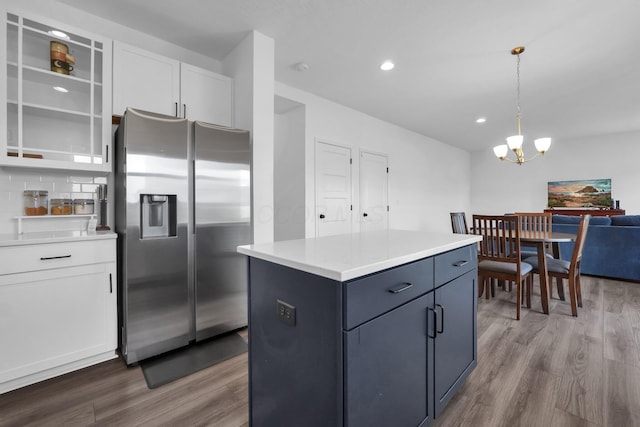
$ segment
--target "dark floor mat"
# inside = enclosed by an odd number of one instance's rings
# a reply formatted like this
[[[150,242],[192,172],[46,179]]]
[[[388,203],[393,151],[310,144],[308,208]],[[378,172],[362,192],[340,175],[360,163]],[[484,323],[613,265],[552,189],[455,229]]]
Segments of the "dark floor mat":
[[[186,376],[247,351],[247,345],[243,338],[236,333],[231,333],[185,347],[150,359],[144,360],[139,363],[149,388],[152,389]]]

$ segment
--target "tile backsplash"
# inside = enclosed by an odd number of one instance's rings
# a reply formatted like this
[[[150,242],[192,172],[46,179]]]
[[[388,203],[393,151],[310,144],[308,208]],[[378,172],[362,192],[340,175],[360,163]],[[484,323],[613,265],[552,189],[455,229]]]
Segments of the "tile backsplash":
[[[24,210],[23,199],[23,190],[46,190],[49,194],[49,200],[57,198],[80,199],[92,199],[96,200],[98,184],[107,184],[107,176],[82,175],[76,172],[70,173],[45,171],[34,169],[0,168],[0,234],[17,232],[18,225],[15,217],[23,215]],[[23,226],[25,232],[56,230],[74,230],[86,228],[87,218],[57,218],[49,220],[36,219],[24,221]]]

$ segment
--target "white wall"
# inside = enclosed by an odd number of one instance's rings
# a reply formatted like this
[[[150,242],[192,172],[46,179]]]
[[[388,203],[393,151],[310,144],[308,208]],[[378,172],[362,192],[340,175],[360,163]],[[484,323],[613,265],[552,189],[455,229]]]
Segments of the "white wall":
[[[299,105],[279,114],[275,113],[274,166],[274,241],[304,238],[306,213],[305,204],[305,122],[305,107]]]
[[[547,181],[612,178],[612,198],[620,201],[620,206],[628,214],[640,214],[640,197],[638,193],[638,183],[640,183],[640,169],[637,162],[640,157],[640,132],[629,133],[594,136],[571,140],[554,140],[550,149],[545,155],[520,166],[497,160],[491,149],[471,153],[471,208],[473,213],[492,214],[519,211],[540,211],[547,207]],[[526,155],[536,153],[533,144],[525,142],[524,150]]]
[[[308,93],[276,82],[276,95],[304,104],[306,125],[305,144],[305,202],[307,210],[305,232],[307,238],[315,235],[314,145],[316,138],[352,147],[354,156],[353,189],[359,188],[358,177],[358,150],[363,149],[388,154],[390,171],[389,176],[390,228],[450,232],[449,211],[468,211],[470,207],[470,156],[468,152],[455,148]],[[353,191],[354,212],[358,211],[358,193]],[[359,218],[354,214],[353,231],[359,231]]]

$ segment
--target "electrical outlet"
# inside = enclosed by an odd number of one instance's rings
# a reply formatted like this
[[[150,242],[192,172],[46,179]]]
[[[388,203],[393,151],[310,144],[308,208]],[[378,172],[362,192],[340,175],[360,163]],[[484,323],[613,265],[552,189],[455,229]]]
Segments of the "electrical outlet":
[[[291,326],[295,326],[296,322],[296,307],[285,302],[277,299],[277,315],[279,320],[286,324]]]

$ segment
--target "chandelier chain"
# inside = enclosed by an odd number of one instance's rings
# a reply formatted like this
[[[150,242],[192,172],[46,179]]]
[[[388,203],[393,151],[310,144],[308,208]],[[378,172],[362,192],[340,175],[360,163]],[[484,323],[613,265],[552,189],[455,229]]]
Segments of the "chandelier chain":
[[[516,71],[517,81],[516,97],[517,117],[518,135],[521,135],[521,118],[520,95],[520,54],[516,54],[517,60],[517,67]]]

